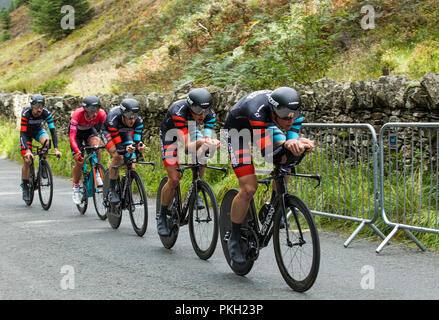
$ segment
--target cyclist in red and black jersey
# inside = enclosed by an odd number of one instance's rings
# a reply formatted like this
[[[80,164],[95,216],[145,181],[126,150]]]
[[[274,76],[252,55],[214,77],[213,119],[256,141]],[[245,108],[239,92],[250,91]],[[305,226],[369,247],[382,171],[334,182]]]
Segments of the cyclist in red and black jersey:
[[[198,88],[190,91],[187,98],[173,103],[169,108],[162,122],[160,131],[162,158],[166,170],[168,174],[168,181],[164,186],[161,193],[161,207],[157,215],[157,229],[160,236],[168,236],[169,232],[166,222],[166,216],[168,207],[174,196],[174,190],[179,185],[181,174],[176,170],[178,166],[177,150],[179,137],[183,141],[186,152],[194,153],[199,155],[207,150],[215,150],[219,148],[220,144],[219,140],[211,138],[216,119],[216,113],[211,109],[212,101],[211,95],[205,88]],[[197,205],[199,209],[205,208],[201,198],[197,198]],[[200,168],[200,176],[202,177],[206,168]],[[203,135],[200,130],[200,125],[204,125]]]
[[[304,118],[299,113],[301,102],[300,96],[293,88],[282,87],[273,91],[269,90],[257,91],[249,94],[236,103],[229,113],[225,125],[228,143],[228,150],[234,171],[239,181],[239,192],[232,202],[231,215],[232,226],[230,238],[228,242],[229,251],[231,258],[235,263],[242,264],[246,261],[242,253],[240,243],[240,228],[245,219],[252,198],[258,186],[252,159],[250,141],[255,141],[266,161],[274,163],[282,163],[288,150],[298,157],[305,149],[310,153],[314,147],[314,142],[305,138],[299,138],[299,131]]]
[[[118,170],[113,169],[113,166],[121,165],[125,158],[136,157],[134,144],[137,143],[137,150],[142,153],[146,152],[146,147],[142,142],[143,121],[138,115],[140,108],[139,101],[129,98],[123,100],[120,105],[111,109],[108,114],[103,126],[102,137],[107,149],[111,156],[111,160],[109,172],[110,182],[108,196],[108,200],[112,203],[119,203],[120,199],[116,189],[118,174]]]
[[[98,135],[106,118],[106,114],[104,110],[100,109],[100,101],[98,97],[94,96],[88,96],[83,99],[81,108],[76,109],[73,113],[71,118],[69,132],[69,137],[70,145],[75,162],[72,172],[73,178],[73,202],[80,205],[82,196],[80,192],[79,184],[82,174],[82,168],[84,163],[84,159],[81,154],[80,148],[86,144],[88,146],[98,146],[102,143]],[[96,174],[97,185],[102,185],[102,178],[98,171]],[[101,153],[99,149],[97,152],[98,161],[101,162]]]
[[[49,128],[53,142],[54,150],[57,157],[61,157],[61,153],[58,149],[58,141],[52,114],[49,110],[45,108],[45,98],[40,94],[31,95],[30,106],[24,109],[21,116],[20,141],[20,151],[24,161],[22,168],[22,178],[23,200],[28,201],[30,200],[29,180],[29,174],[32,155],[32,141],[33,139],[42,144],[47,143],[46,145],[49,146],[49,136],[44,127],[43,123],[46,122]],[[44,176],[45,172],[42,173]]]

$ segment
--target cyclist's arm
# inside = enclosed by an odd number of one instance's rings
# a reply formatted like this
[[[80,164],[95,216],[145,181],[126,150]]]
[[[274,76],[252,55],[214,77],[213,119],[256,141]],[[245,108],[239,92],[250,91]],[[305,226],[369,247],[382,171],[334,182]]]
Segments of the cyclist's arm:
[[[25,109],[22,114],[21,118],[20,135],[20,141],[25,141],[25,136],[28,128],[28,124],[29,120],[27,116],[27,115],[29,111],[26,109]],[[21,144],[23,145],[24,150],[28,150],[29,149],[26,143]]]
[[[77,132],[77,128],[78,124],[77,120],[72,117],[70,124],[69,137],[70,144],[75,154],[79,154],[80,152],[79,146],[77,144],[76,140]]]
[[[47,110],[47,115],[45,119],[50,131],[53,143],[54,149],[56,149],[57,151],[58,145],[58,140],[55,128],[54,120],[53,119],[53,115],[48,111]]]
[[[216,121],[216,115],[214,111],[212,110],[206,117],[204,121],[204,130],[203,134],[205,138],[210,138],[212,137],[213,129],[215,125]]]

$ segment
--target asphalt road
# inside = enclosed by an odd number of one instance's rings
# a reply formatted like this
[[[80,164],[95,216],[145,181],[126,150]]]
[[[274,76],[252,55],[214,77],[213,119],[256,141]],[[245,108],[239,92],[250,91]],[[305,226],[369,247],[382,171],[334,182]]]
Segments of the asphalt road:
[[[114,231],[106,221],[100,221],[91,205],[84,216],[80,215],[71,199],[71,180],[55,177],[54,199],[49,212],[41,208],[37,193],[32,206],[27,207],[22,200],[20,186],[21,164],[0,159],[0,299],[136,299],[159,300],[171,299],[272,300],[338,300],[439,299],[439,254],[434,252],[423,252],[418,249],[399,246],[388,246],[379,255],[374,252],[379,243],[357,239],[347,249],[342,246],[347,237],[320,231],[321,253],[321,263],[318,277],[313,287],[306,293],[294,293],[284,281],[276,265],[272,246],[263,249],[251,272],[245,277],[236,276],[229,268],[224,258],[220,243],[209,261],[201,261],[192,250],[187,226],[182,227],[176,245],[170,250],[163,248],[156,231],[154,198],[149,200],[149,224],[145,235],[142,239],[133,232],[128,216],[124,216],[120,228]]]

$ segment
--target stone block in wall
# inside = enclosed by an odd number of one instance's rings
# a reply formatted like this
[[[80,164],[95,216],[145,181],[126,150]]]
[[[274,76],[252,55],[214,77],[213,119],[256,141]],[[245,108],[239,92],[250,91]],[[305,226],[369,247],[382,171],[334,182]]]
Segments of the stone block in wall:
[[[421,79],[420,83],[427,93],[428,97],[428,101],[430,102],[430,108],[434,110],[439,110],[439,75],[437,75],[433,73],[428,73]]]

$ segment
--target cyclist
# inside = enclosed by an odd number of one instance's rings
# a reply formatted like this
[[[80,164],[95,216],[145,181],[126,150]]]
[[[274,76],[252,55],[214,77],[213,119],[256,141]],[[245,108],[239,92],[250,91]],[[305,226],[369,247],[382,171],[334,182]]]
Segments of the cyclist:
[[[24,109],[21,116],[20,141],[20,151],[24,161],[22,168],[22,182],[21,186],[23,191],[23,200],[30,201],[29,176],[31,160],[33,158],[32,149],[32,139],[33,139],[43,144],[47,141],[47,147],[50,143],[49,136],[44,127],[43,122],[46,122],[49,128],[53,142],[54,147],[54,151],[57,157],[61,157],[62,153],[58,149],[58,141],[52,114],[45,106],[45,98],[40,94],[35,94],[31,96],[30,102],[30,106]],[[47,174],[44,170],[42,173],[43,177]]]
[[[118,175],[118,171],[111,167],[122,164],[124,158],[135,157],[135,153],[136,149],[133,143],[137,143],[137,150],[142,153],[146,152],[146,147],[142,142],[143,121],[138,115],[140,108],[139,101],[129,98],[123,100],[120,105],[115,107],[110,110],[104,123],[102,132],[102,136],[107,150],[111,156],[111,160],[109,173],[110,181],[108,196],[109,202],[116,204],[120,202],[119,194],[116,191],[116,187]]]
[[[240,228],[246,217],[250,202],[258,187],[257,180],[250,150],[250,141],[255,141],[267,161],[275,163],[284,163],[287,150],[296,156],[300,155],[306,148],[308,153],[314,149],[314,142],[305,138],[299,138],[299,131],[304,118],[298,113],[302,103],[299,95],[293,88],[281,87],[273,91],[269,90],[255,91],[242,98],[233,106],[226,119],[225,126],[228,142],[228,149],[233,168],[239,182],[239,191],[232,203],[231,212],[231,233],[228,243],[228,247],[231,259],[234,263],[243,264],[246,260],[242,253],[240,242]],[[239,131],[246,129],[251,136],[247,139],[241,139],[232,129]]]
[[[187,99],[178,100],[171,104],[161,124],[160,133],[162,157],[163,162],[168,175],[168,179],[162,190],[161,197],[161,206],[156,218],[157,220],[157,230],[159,235],[166,236],[170,235],[166,222],[166,218],[168,207],[174,196],[175,189],[179,184],[182,175],[176,170],[178,166],[177,155],[177,145],[179,140],[184,143],[185,152],[195,153],[199,156],[204,152],[208,150],[217,150],[220,146],[220,141],[216,139],[212,139],[212,131],[216,121],[216,113],[210,108],[212,105],[212,95],[204,88],[198,88],[190,91],[188,95]],[[197,206],[200,210],[205,207],[201,198],[197,196]],[[200,177],[204,176],[205,168],[200,168]],[[203,134],[201,134],[200,127],[204,123]],[[170,130],[176,130],[177,134],[168,134],[174,132]]]
[[[72,171],[73,181],[73,202],[76,204],[80,204],[82,195],[81,196],[79,184],[82,174],[82,167],[84,163],[84,159],[81,154],[80,148],[85,144],[89,146],[98,146],[102,143],[99,137],[99,133],[106,118],[106,114],[104,110],[100,109],[100,101],[98,97],[94,96],[88,96],[83,99],[82,106],[73,112],[70,123],[69,134],[70,145],[75,163]],[[102,185],[102,176],[101,178],[98,171],[96,174],[97,185]],[[101,153],[99,149],[97,155],[99,163],[101,161]]]

